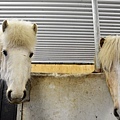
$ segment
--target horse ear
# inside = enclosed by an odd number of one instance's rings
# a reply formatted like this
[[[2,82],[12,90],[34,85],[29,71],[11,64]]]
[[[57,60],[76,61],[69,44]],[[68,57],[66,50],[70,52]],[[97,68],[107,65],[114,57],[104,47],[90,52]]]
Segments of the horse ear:
[[[104,43],[105,39],[106,38],[101,38],[100,41],[100,47],[102,47]]]
[[[8,24],[7,20],[5,20],[2,25],[2,31],[4,32],[8,25]]]
[[[37,31],[37,24],[33,24],[33,27],[32,27],[36,35]]]

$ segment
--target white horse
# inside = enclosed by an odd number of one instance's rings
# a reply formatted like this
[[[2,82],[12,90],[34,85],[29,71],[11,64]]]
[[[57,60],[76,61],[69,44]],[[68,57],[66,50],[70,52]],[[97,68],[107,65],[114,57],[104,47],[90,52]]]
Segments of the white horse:
[[[11,103],[19,103],[23,102],[26,97],[26,84],[29,79],[30,79],[31,65],[31,58],[33,54],[34,49],[36,42],[37,25],[29,22],[16,20],[5,20],[2,25],[2,30],[0,34],[0,42],[1,42],[0,46],[2,53],[0,57],[1,57],[1,79],[5,80],[7,85],[7,90],[6,95],[8,99]]]
[[[106,81],[108,86],[113,100],[114,106],[114,114],[117,119],[120,120],[120,36],[107,36],[106,38],[102,38],[100,41],[100,44],[101,48],[99,54],[99,59],[102,65],[102,67],[105,73],[106,77]]]

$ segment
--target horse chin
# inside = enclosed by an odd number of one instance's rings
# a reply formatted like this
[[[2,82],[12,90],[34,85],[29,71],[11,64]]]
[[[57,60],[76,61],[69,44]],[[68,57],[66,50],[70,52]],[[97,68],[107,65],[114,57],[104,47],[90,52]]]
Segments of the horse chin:
[[[12,104],[20,104],[27,101],[27,102],[29,101],[31,101],[26,98],[22,99],[24,98],[9,98],[7,97],[8,102]]]
[[[22,99],[16,99],[18,98],[10,100],[8,98],[8,101],[13,104],[18,104],[22,103]]]

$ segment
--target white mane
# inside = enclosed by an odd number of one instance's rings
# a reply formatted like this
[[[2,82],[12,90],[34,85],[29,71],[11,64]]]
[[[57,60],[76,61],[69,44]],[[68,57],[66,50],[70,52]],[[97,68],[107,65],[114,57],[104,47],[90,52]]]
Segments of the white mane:
[[[8,25],[5,31],[2,35],[2,42],[3,46],[7,48],[8,46],[11,47],[15,47],[22,46],[26,47],[32,51],[33,47],[34,48],[36,41],[36,35],[34,30],[30,28],[34,27],[33,26],[33,24],[29,22],[24,21],[12,20],[11,21],[7,21],[8,23]]]
[[[99,55],[99,59],[102,64],[103,69],[105,69],[109,71],[110,71],[114,62],[118,62],[119,64],[120,54],[120,36],[107,36],[105,39],[105,41],[101,49],[100,50]]]

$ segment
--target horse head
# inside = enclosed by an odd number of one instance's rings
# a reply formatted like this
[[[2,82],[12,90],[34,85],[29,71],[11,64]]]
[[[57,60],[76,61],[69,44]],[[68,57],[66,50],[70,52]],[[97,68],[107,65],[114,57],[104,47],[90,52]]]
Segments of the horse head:
[[[33,56],[33,52],[35,45],[36,41],[37,25],[29,22],[23,21],[13,20],[9,21],[5,20],[2,25],[2,30],[3,32],[1,36],[2,50],[1,69],[1,78],[6,81],[7,86],[7,90],[6,95],[8,99],[11,103],[19,103],[23,102],[26,97],[26,84],[30,78],[31,66],[31,57]]]
[[[119,48],[120,41],[120,37],[118,36],[108,36],[105,38],[101,38],[100,43],[100,51],[98,55],[99,57],[99,59],[102,65],[102,67],[105,73],[107,85],[108,87],[113,100],[114,106],[114,108],[113,113],[115,117],[119,120],[120,120],[120,46]]]

